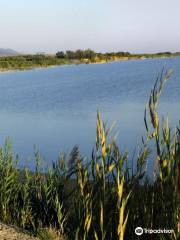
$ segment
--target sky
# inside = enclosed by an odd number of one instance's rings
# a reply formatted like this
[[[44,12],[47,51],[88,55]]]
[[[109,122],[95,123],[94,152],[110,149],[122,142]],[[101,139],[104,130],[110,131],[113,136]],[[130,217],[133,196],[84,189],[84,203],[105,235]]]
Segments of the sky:
[[[122,51],[128,51],[134,53],[173,51],[171,52],[180,51],[180,16],[179,12],[180,8],[180,0],[83,0],[12,0],[0,0],[0,48],[11,48],[23,53],[35,53],[40,52],[53,53],[60,51],[90,48],[99,52]]]

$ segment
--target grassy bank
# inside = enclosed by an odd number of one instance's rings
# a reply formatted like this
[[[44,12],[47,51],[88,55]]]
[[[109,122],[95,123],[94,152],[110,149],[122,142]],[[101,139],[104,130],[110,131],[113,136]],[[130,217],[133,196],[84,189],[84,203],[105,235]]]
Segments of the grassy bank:
[[[51,56],[35,55],[27,55],[25,56],[20,56],[4,57],[0,57],[0,71],[19,70],[25,70],[37,68],[54,66],[56,65],[71,64],[76,62],[74,61],[63,59],[59,59],[55,57]]]
[[[69,156],[62,154],[58,161],[54,162],[47,172],[43,174],[43,162],[38,151],[35,155],[36,163],[36,170],[32,173],[27,167],[18,171],[18,159],[13,156],[12,149],[7,141],[5,145],[0,151],[0,221],[18,226],[32,231],[43,239],[48,239],[44,229],[52,229],[58,234],[60,239],[93,240],[154,239],[172,239],[176,240],[180,238],[180,129],[178,125],[173,133],[170,128],[167,120],[160,121],[158,115],[158,102],[163,87],[165,83],[170,77],[170,73],[163,72],[159,76],[154,87],[151,91],[147,107],[145,111],[144,118],[145,125],[147,132],[143,139],[142,147],[137,156],[135,157],[131,169],[129,166],[128,154],[124,152],[117,146],[115,138],[111,136],[112,134],[111,128],[106,129],[98,112],[97,117],[97,124],[96,143],[93,149],[91,159],[87,162],[81,155],[77,147],[74,148]],[[158,234],[145,234],[139,237],[135,233],[135,227],[140,227],[148,229],[164,229],[173,230],[173,232],[168,234],[164,233]],[[152,169],[154,178],[150,180],[146,172],[149,155],[153,156],[155,169]],[[148,147],[154,143],[153,148]]]
[[[167,53],[145,54],[131,54],[127,52],[97,53],[91,50],[78,50],[74,52],[73,51],[59,52],[55,55],[45,55],[41,54],[31,55],[24,55],[5,57],[0,57],[0,71],[21,70],[26,70],[30,69],[39,68],[69,64],[79,64],[84,63],[88,64],[93,63],[102,63],[114,61],[122,61],[139,59],[158,58],[173,57],[180,56],[179,52],[175,53],[165,52]]]

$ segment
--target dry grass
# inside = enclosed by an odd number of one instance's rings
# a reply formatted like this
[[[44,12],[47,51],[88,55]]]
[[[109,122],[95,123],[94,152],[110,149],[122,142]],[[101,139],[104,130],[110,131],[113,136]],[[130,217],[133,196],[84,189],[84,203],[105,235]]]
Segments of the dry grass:
[[[38,238],[41,240],[68,240],[64,237],[66,236],[64,236],[57,231],[57,230],[50,227],[51,228],[47,228],[41,229],[39,230],[37,236],[38,234]]]

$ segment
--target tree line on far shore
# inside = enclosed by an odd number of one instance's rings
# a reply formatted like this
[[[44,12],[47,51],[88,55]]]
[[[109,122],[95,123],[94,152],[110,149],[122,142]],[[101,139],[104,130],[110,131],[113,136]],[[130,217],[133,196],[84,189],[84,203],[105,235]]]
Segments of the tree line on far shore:
[[[100,52],[96,52],[90,49],[84,49],[86,50],[79,49],[74,51],[70,50],[64,51],[59,51],[56,53],[56,57],[60,59],[77,60],[81,60],[86,59],[91,61],[102,60],[113,60],[117,58],[126,58],[130,59],[134,58],[138,59],[139,58],[149,58],[164,57],[179,56],[180,54],[180,52],[177,52],[173,53],[168,51],[164,52],[152,53],[145,53],[137,54],[123,51],[111,52],[102,53]]]
[[[56,53],[56,57],[58,58],[65,59],[79,59],[77,60],[86,59],[92,60],[96,58],[96,57],[101,58],[108,57],[106,58],[113,57],[124,57],[132,55],[128,52],[114,52],[102,53],[98,53],[90,49],[83,50],[79,49],[75,51],[69,50],[65,51],[59,51]]]

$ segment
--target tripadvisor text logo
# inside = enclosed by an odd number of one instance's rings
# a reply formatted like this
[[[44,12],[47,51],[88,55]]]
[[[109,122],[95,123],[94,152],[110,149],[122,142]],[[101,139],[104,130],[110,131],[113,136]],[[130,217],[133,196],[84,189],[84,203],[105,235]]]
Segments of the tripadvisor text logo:
[[[172,234],[173,232],[173,230],[165,229],[150,229],[144,228],[144,229],[141,227],[136,227],[135,232],[135,234],[139,236],[143,234]]]

